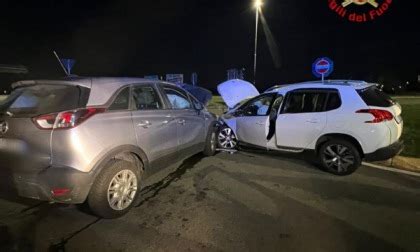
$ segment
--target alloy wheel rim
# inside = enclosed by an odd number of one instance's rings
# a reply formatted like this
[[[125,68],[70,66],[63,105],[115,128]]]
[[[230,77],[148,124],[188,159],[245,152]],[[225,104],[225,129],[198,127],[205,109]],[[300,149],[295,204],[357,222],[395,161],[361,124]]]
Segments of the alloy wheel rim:
[[[324,153],[324,162],[327,166],[328,168],[338,172],[339,173],[347,172],[350,166],[354,165],[355,163],[355,157],[351,150],[347,147],[343,145],[338,144],[328,145],[325,149],[323,155]]]
[[[237,144],[237,140],[235,135],[231,129],[229,128],[224,128],[219,132],[218,141],[221,147],[225,148],[226,149],[231,149],[235,148]]]
[[[130,206],[134,200],[135,196],[137,192],[137,178],[135,174],[130,170],[122,170],[115,175],[112,179],[109,185],[108,190],[108,202],[111,208],[118,211],[122,211]]]

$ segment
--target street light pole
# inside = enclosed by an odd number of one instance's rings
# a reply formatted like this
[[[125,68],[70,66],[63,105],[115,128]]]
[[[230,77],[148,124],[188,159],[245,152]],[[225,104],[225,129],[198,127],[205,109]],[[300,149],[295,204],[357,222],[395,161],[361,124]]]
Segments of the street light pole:
[[[259,16],[259,12],[263,3],[262,4],[262,0],[255,0],[254,6],[256,10],[256,16],[255,35],[255,39],[254,58],[254,86],[256,83],[257,65],[257,58],[258,40],[258,32]]]

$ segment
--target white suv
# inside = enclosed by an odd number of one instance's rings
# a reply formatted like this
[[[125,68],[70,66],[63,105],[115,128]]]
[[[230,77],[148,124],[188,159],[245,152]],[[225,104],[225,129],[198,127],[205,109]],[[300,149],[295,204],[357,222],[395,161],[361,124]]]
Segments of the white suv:
[[[403,127],[403,121],[401,115],[401,106],[384,93],[377,89],[375,84],[371,84],[361,81],[342,81],[308,82],[277,87],[260,94],[252,84],[239,80],[232,80],[218,85],[218,90],[225,102],[231,109],[221,117],[221,126],[218,134],[219,146],[226,149],[235,148],[239,144],[244,146],[297,153],[307,150],[315,150],[322,165],[327,171],[339,175],[347,175],[352,173],[360,166],[363,159],[367,161],[376,161],[389,159],[401,152],[403,145],[401,138]]]

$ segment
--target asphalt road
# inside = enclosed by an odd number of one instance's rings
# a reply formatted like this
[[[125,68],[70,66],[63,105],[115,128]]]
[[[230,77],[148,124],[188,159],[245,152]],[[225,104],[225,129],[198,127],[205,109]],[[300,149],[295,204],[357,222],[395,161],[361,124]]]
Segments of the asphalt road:
[[[127,215],[117,220],[103,220],[90,215],[82,208],[19,199],[3,193],[0,202],[0,233],[1,251],[11,250],[22,251],[171,251],[420,251],[420,177],[363,167],[351,176],[337,177],[323,172],[304,160],[250,153],[239,153],[233,154],[222,153],[208,159],[197,155],[187,160],[166,178],[144,189],[141,203]]]

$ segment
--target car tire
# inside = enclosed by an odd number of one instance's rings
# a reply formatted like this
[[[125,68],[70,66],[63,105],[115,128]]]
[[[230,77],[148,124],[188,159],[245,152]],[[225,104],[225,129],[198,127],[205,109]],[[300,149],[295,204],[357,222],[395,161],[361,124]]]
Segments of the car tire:
[[[223,125],[219,130],[217,135],[217,139],[218,147],[224,149],[235,149],[238,147],[238,143],[237,138],[235,134],[231,128],[225,125]]]
[[[140,182],[141,178],[140,169],[138,169],[136,165],[128,161],[116,159],[111,161],[106,165],[98,176],[93,184],[87,199],[88,206],[95,215],[107,219],[111,219],[120,217],[126,214],[133,206],[140,192]]]
[[[340,139],[331,139],[324,143],[321,147],[318,152],[318,157],[320,162],[325,170],[333,174],[341,176],[349,175],[355,172],[361,165],[361,156],[358,150],[354,144],[346,140]]]
[[[210,127],[206,141],[205,150],[204,148],[203,154],[206,156],[214,156],[216,152],[217,146],[216,131],[214,127]]]

